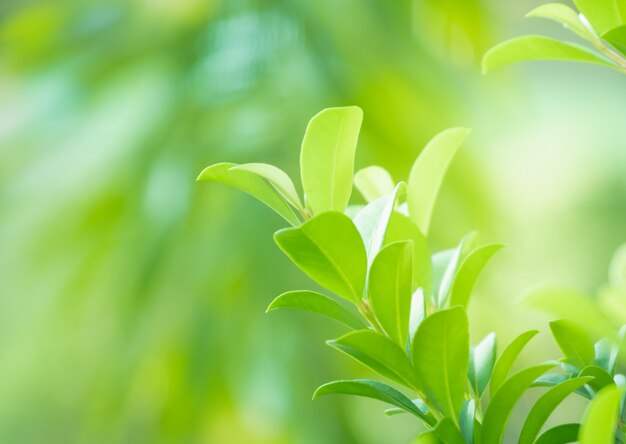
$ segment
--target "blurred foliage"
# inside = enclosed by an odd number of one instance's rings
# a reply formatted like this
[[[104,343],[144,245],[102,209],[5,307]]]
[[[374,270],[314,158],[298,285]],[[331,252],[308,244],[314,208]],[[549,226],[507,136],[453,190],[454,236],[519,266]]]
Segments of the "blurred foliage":
[[[494,0],[332,1],[69,0],[21,1],[0,4],[0,347],[0,441],[16,443],[65,442],[373,443],[408,440],[418,429],[409,418],[370,421],[380,408],[361,400],[309,400],[315,385],[357,370],[353,362],[329,359],[317,318],[262,314],[269,301],[282,291],[309,285],[278,251],[270,237],[282,220],[249,198],[224,187],[198,185],[193,181],[203,166],[220,161],[273,162],[292,174],[297,170],[298,147],[308,118],[324,107],[356,103],[366,111],[356,167],[381,163],[397,178],[405,177],[419,149],[437,131],[452,126],[473,126],[473,138],[452,166],[433,218],[432,237],[435,248],[450,248],[470,228],[510,245],[471,307],[478,336],[496,328],[504,341],[531,325],[546,329],[545,321],[519,311],[517,301],[529,284],[552,278],[588,290],[603,280],[611,252],[624,240],[626,156],[621,138],[626,95],[620,76],[591,67],[572,68],[562,64],[521,67],[484,78],[479,75],[479,57],[495,42],[530,30],[520,18],[535,2],[499,2]]]

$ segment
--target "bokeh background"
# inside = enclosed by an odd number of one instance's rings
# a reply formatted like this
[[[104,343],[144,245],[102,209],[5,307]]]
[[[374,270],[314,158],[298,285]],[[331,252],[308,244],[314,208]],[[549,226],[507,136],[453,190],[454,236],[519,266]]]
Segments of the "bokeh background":
[[[308,119],[323,107],[355,104],[365,109],[356,167],[380,163],[398,180],[405,178],[413,160],[430,136],[450,126],[469,126],[475,130],[449,172],[434,216],[431,240],[435,250],[451,247],[469,230],[479,230],[484,240],[504,242],[510,247],[487,268],[471,306],[472,340],[496,330],[502,343],[528,327],[544,330],[524,359],[535,362],[557,352],[546,331],[548,317],[526,309],[520,301],[533,285],[554,280],[591,293],[604,282],[611,253],[626,240],[626,95],[625,78],[605,68],[561,63],[529,63],[482,76],[479,61],[485,50],[502,39],[532,32],[577,39],[555,24],[523,17],[538,1],[460,0],[282,0],[95,0],[0,2],[0,443],[359,443],[408,442],[420,429],[409,417],[382,417],[383,404],[355,398],[309,399],[315,387],[329,380],[369,374],[323,344],[342,330],[329,322],[296,312],[263,313],[268,303],[282,291],[314,287],[279,253],[270,236],[284,221],[251,198],[219,184],[195,183],[196,174],[206,165],[220,161],[276,163],[297,178],[299,145]]]

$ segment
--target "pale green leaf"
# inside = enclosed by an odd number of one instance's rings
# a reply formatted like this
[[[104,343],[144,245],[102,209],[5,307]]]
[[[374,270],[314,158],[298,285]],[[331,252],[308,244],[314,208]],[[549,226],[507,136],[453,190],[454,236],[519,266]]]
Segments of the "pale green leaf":
[[[389,172],[382,167],[378,166],[369,166],[356,172],[354,176],[354,185],[362,195],[367,202],[371,202],[392,192],[394,188],[394,182]]]
[[[593,52],[582,46],[573,43],[565,42],[542,36],[536,35],[530,35],[515,38],[508,40],[497,45],[492,48],[484,55],[482,63],[483,72],[486,73],[500,67],[514,63],[539,60],[549,60],[572,61],[591,63],[598,64],[615,69],[619,69],[618,67],[603,57]]]
[[[613,256],[610,264],[609,273],[609,277],[611,285],[616,286],[621,286],[626,284],[626,243],[617,249]]]
[[[480,397],[486,388],[492,373],[496,358],[496,334],[490,333],[476,346],[471,348],[468,375],[470,382],[476,394]]]
[[[550,322],[550,328],[555,339],[566,359],[568,363],[579,369],[579,370],[593,362],[594,356],[594,345],[588,333],[576,323],[570,320],[564,319]]]
[[[590,23],[596,32],[600,35],[610,30],[626,23],[626,3],[622,0],[574,0],[575,5]]]
[[[576,423],[571,423],[567,424],[563,424],[552,428],[543,433],[536,441],[535,444],[563,444],[577,442],[580,424]]]
[[[595,35],[582,23],[576,11],[564,4],[560,3],[549,3],[537,7],[527,14],[527,17],[537,17],[550,19],[559,23],[568,28],[584,39],[591,41],[595,40]]]
[[[358,232],[352,221],[342,213],[334,212],[327,212],[310,219],[299,227],[284,229],[275,233],[274,238],[278,245],[295,264],[317,283],[340,296],[355,303],[360,303],[364,288],[367,264],[365,248]]]
[[[502,244],[489,244],[480,247],[470,252],[463,260],[454,278],[450,294],[450,306],[460,305],[467,306],[472,291],[475,283],[487,263],[496,252],[500,250],[503,246]]]
[[[614,385],[609,385],[600,391],[588,406],[585,412],[579,434],[579,438],[580,444],[613,444],[615,441],[615,432],[620,399],[621,394],[619,389]]]
[[[408,334],[412,292],[412,268],[413,246],[411,241],[400,241],[388,245],[381,249],[371,266],[368,284],[368,292],[371,306],[377,319],[387,335],[401,347],[405,346]]]
[[[326,296],[316,292],[304,290],[287,292],[280,295],[270,304],[266,311],[269,312],[281,308],[295,308],[320,314],[343,324],[353,329],[362,329],[368,326],[361,317],[332,299]]]
[[[300,221],[289,205],[280,194],[268,181],[254,173],[233,169],[238,164],[230,163],[219,163],[205,168],[199,175],[197,181],[214,181],[223,183],[239,189],[254,197],[272,209],[290,223],[295,226],[299,225]]]
[[[363,114],[360,108],[353,106],[325,109],[312,118],[308,125],[302,144],[300,157],[301,177],[306,203],[315,215],[330,210],[343,212],[347,206],[352,190],[355,152]]]
[[[386,384],[371,380],[343,380],[328,383],[321,386],[314,392],[313,399],[323,396],[338,394],[346,394],[365,397],[379,400],[395,406],[413,414],[427,423],[430,421],[413,403],[409,398]]]
[[[414,389],[417,387],[416,378],[407,355],[402,348],[383,335],[371,330],[358,330],[347,334],[337,339],[328,341],[327,344],[343,352],[383,376],[398,383]]]
[[[467,315],[461,307],[439,311],[426,318],[418,327],[412,342],[412,354],[413,364],[419,380],[431,404],[445,416],[453,418],[456,422],[465,396],[469,356],[469,339]]]
[[[415,439],[412,444],[445,444],[437,435],[435,431],[430,431],[419,434]]]
[[[444,131],[435,136],[425,147],[413,165],[409,175],[407,199],[410,217],[417,225],[422,233],[427,235],[434,206],[442,181],[450,163],[461,145],[467,137],[471,130],[464,128],[452,128]]]
[[[231,170],[239,170],[251,172],[269,181],[283,197],[290,204],[300,211],[304,210],[301,200],[290,177],[283,171],[279,168],[273,165],[262,163],[248,163],[235,166]]]
[[[512,341],[504,350],[497,360],[493,370],[490,382],[490,390],[492,394],[495,394],[506,379],[511,368],[514,362],[524,347],[539,331],[531,330],[521,334]]]
[[[469,251],[471,251],[476,240],[477,234],[473,232],[465,236],[455,250],[449,250],[435,254],[432,259],[433,267],[433,287],[434,292],[433,297],[434,301],[438,307],[443,307],[449,298],[451,290],[460,266]]]
[[[579,377],[564,381],[553,387],[542,395],[535,403],[526,418],[517,444],[533,444],[538,434],[550,415],[565,398],[588,382],[594,378],[591,377]]]
[[[545,364],[527,368],[518,372],[513,375],[494,393],[484,416],[482,434],[482,444],[500,444],[504,435],[506,425],[509,417],[516,403],[526,390],[530,387],[534,380],[555,366],[552,364]]]

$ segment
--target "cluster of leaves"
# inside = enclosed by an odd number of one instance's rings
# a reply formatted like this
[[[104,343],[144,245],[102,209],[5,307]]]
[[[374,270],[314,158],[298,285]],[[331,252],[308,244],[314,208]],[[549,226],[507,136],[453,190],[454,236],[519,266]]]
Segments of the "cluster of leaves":
[[[562,3],[551,3],[540,6],[529,13],[527,17],[537,17],[549,19],[560,23],[586,42],[590,47],[584,46],[576,43],[566,42],[538,35],[523,36],[503,42],[489,50],[483,58],[483,71],[486,72],[507,64],[531,60],[564,60],[600,64],[626,74],[626,3],[622,0],[573,0],[580,13]]]
[[[275,232],[275,241],[285,254],[309,277],[336,297],[309,290],[291,291],[278,296],[267,309],[295,308],[323,315],[348,327],[351,331],[327,343],[390,381],[386,383],[367,379],[333,381],[318,388],[313,397],[335,394],[349,394],[376,399],[392,405],[386,414],[410,413],[419,419],[427,430],[416,438],[418,443],[501,443],[512,411],[520,398],[530,387],[549,387],[531,408],[519,436],[519,443],[569,442],[579,439],[583,444],[613,441],[624,413],[623,375],[614,375],[619,348],[607,339],[594,344],[585,330],[569,319],[551,323],[552,332],[564,355],[563,360],[543,363],[509,374],[519,354],[537,332],[532,330],[519,335],[498,354],[493,332],[471,347],[466,309],[475,283],[489,260],[503,246],[499,244],[478,245],[474,234],[467,235],[457,247],[431,255],[426,237],[435,201],[446,169],[470,131],[460,128],[445,130],[430,141],[413,165],[407,182],[395,183],[384,168],[372,165],[353,174],[354,157],[363,114],[358,107],[328,108],[314,117],[308,126],[301,149],[301,176],[305,199],[301,199],[292,180],[280,168],[265,164],[217,164],[204,169],[198,180],[218,181],[240,188],[271,207],[293,226]],[[582,424],[564,424],[540,433],[550,414],[568,395],[575,393],[593,400]],[[348,206],[354,185],[363,196],[367,205]]]

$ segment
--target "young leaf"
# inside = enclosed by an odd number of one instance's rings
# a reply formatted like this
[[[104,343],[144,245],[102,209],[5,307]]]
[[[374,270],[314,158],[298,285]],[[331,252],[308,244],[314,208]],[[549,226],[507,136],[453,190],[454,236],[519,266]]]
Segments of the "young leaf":
[[[626,23],[626,4],[621,0],[574,0],[575,5],[591,24],[596,32],[601,35],[609,30]]]
[[[594,358],[594,345],[588,333],[577,324],[572,321],[564,319],[550,322],[550,328],[555,339],[563,353],[568,363],[579,369],[580,369],[592,363]]]
[[[496,393],[506,378],[515,360],[525,346],[539,331],[531,330],[521,334],[508,345],[497,360],[493,370],[490,382],[490,388],[492,395]]]
[[[552,364],[543,364],[522,370],[512,376],[492,395],[492,399],[485,413],[483,424],[482,437],[483,444],[501,444],[507,422],[512,410],[519,399],[523,394],[531,385],[534,380],[555,366]]]
[[[542,395],[536,402],[528,414],[519,437],[518,444],[533,444],[538,434],[550,415],[561,402],[569,395],[585,384],[593,379],[592,377],[581,377],[567,380],[553,387]]]
[[[501,244],[488,244],[480,247],[470,252],[463,260],[454,278],[451,291],[450,302],[450,306],[460,305],[467,306],[473,287],[484,267],[492,256],[504,246]]]
[[[304,210],[301,200],[290,177],[282,170],[272,165],[263,163],[248,163],[235,166],[231,170],[243,171],[247,171],[255,174],[269,181],[283,197],[290,204],[300,211]]]
[[[490,333],[475,347],[471,348],[470,356],[468,376],[471,384],[476,394],[480,397],[486,388],[492,373],[496,357],[496,337],[494,333]]]
[[[614,385],[609,385],[600,391],[588,406],[585,412],[581,428],[578,437],[581,444],[613,444],[615,439],[615,432],[620,399],[620,390]]]
[[[354,185],[362,195],[367,202],[371,202],[392,192],[394,188],[394,183],[390,174],[383,168],[379,166],[369,166],[356,172],[354,176]]]
[[[508,40],[497,45],[492,48],[484,55],[482,63],[483,72],[486,73],[495,69],[509,64],[527,61],[540,60],[550,60],[573,61],[584,62],[598,64],[619,70],[618,67],[603,57],[598,55],[584,47],[573,43],[564,42],[543,36],[535,35],[529,35],[515,38]]]
[[[576,423],[571,423],[567,424],[563,424],[552,428],[543,433],[535,442],[535,444],[561,444],[577,442],[580,424]]]
[[[527,17],[539,17],[553,20],[568,28],[584,39],[591,41],[595,40],[595,35],[582,23],[577,13],[573,9],[566,5],[561,3],[551,3],[539,6],[527,14]]]
[[[403,349],[386,337],[378,333],[371,330],[358,330],[347,334],[335,340],[327,341],[327,344],[345,353],[381,375],[393,381],[411,388],[416,389],[417,385],[415,376],[409,360]]]
[[[474,443],[474,433],[475,411],[475,400],[471,399],[472,400],[465,401],[462,407],[459,419],[459,424],[461,432],[464,438],[466,443]]]
[[[412,289],[423,288],[425,294],[429,294],[432,290],[432,266],[429,246],[426,238],[412,220],[403,214],[394,211],[391,215],[384,240],[384,246],[399,241],[405,241],[409,240],[413,242],[413,257],[412,261],[413,267],[413,285]]]
[[[461,307],[439,311],[426,318],[418,327],[412,342],[412,354],[413,364],[419,380],[431,404],[445,416],[452,418],[456,422],[464,399],[469,357],[469,339],[467,315]]]
[[[197,181],[214,181],[223,183],[239,189],[254,197],[272,209],[286,220],[292,225],[296,226],[300,224],[300,221],[291,208],[275,188],[263,178],[252,172],[233,169],[238,164],[230,163],[219,163],[205,168],[199,175]]]
[[[388,245],[381,250],[373,261],[370,271],[368,290],[371,306],[377,319],[389,337],[401,347],[405,346],[408,334],[412,292],[412,268],[413,246],[411,241],[400,241]]]
[[[427,405],[419,398],[415,398],[417,399],[412,400],[413,404],[421,411],[425,418],[428,418],[428,425],[434,426],[437,422]],[[385,409],[384,413],[388,416],[392,416],[400,414],[409,413],[403,408],[394,407],[396,408]]]
[[[362,318],[334,300],[326,296],[316,292],[304,290],[292,291],[284,293],[274,299],[265,312],[269,312],[279,308],[295,308],[320,314],[343,324],[353,329],[365,329],[367,325]]]
[[[346,299],[355,303],[359,303],[363,293],[367,263],[365,249],[361,238],[356,228],[350,219],[342,213],[334,212],[327,212],[310,219],[299,227],[280,230],[273,236],[278,245],[294,263],[316,282],[329,290]]]
[[[611,375],[607,373],[604,369],[595,365],[589,365],[580,371],[580,376],[589,376],[593,379],[587,384],[592,388],[595,393],[599,392],[603,388],[608,385],[615,385],[614,381]]]
[[[411,219],[415,221],[421,232],[427,235],[436,198],[448,166],[461,145],[469,134],[470,130],[465,128],[452,128],[444,131],[435,136],[425,147],[413,165],[409,175],[407,200]]]
[[[386,384],[371,380],[344,380],[327,383],[321,386],[314,392],[313,399],[328,395],[339,394],[346,394],[371,398],[385,402],[395,406],[413,414],[424,421],[428,424],[429,420],[413,403],[409,398]]]
[[[594,364],[602,368],[607,372],[612,375],[614,374],[615,363],[617,352],[617,347],[608,338],[604,338],[594,343]]]
[[[447,301],[459,267],[466,255],[472,248],[476,240],[477,234],[473,232],[465,236],[455,250],[448,250],[435,254],[432,259],[433,265],[433,301],[439,307],[443,307]]]
[[[307,204],[315,215],[330,210],[343,212],[347,206],[352,190],[355,151],[363,115],[362,110],[354,106],[325,109],[312,118],[308,126],[302,143],[300,161],[302,183]]]

